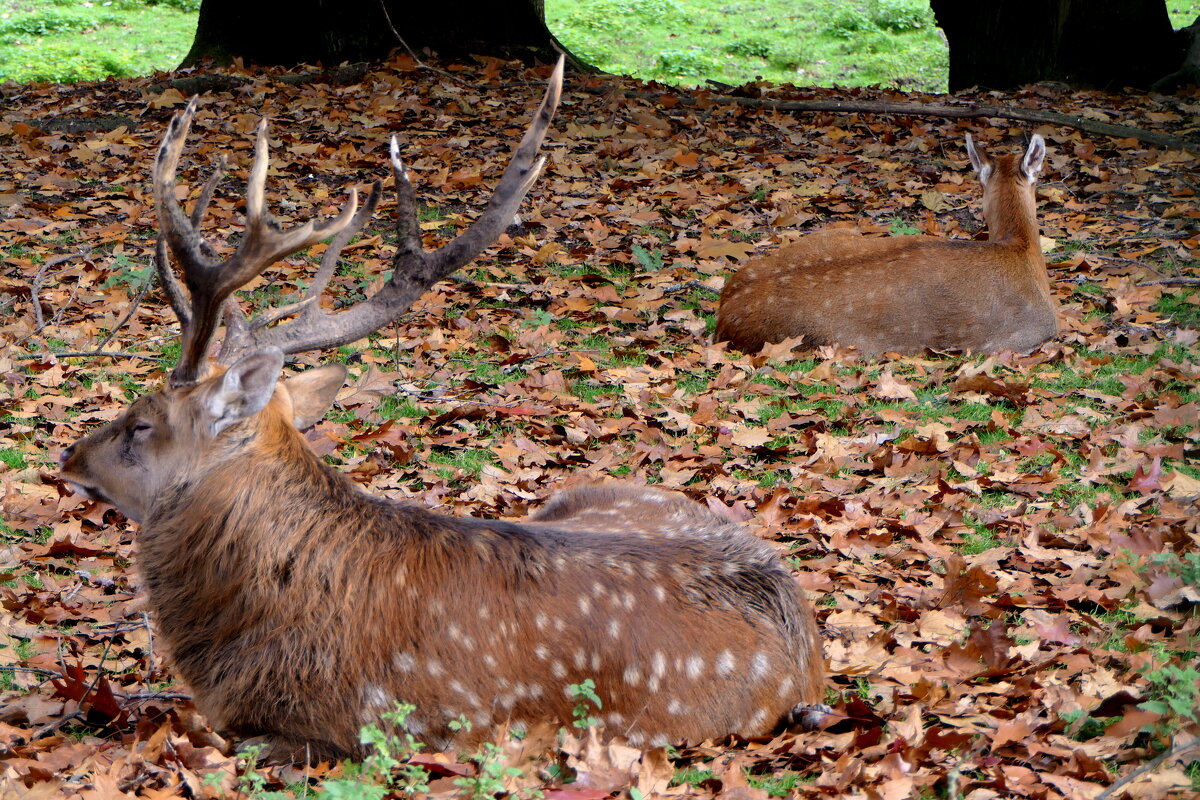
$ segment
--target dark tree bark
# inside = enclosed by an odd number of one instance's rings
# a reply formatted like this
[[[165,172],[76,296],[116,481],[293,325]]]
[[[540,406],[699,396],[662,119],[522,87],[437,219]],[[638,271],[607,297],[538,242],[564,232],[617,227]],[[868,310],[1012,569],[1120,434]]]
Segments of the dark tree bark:
[[[999,2],[965,2],[961,0],[931,0],[931,7],[949,42],[949,87],[952,92],[975,85],[1002,89],[1045,80],[1063,81],[1071,85],[1118,89],[1126,86],[1145,87],[1181,66],[1187,42],[1172,29],[1164,0],[1003,0]]]
[[[406,45],[418,54],[426,48],[445,56],[480,55],[550,62],[557,58],[556,42],[545,24],[543,0],[448,0],[441,2],[398,0],[202,0],[195,40],[181,66],[193,66],[206,59],[226,64],[235,58],[258,65],[336,64],[346,62],[383,60],[393,50]]]

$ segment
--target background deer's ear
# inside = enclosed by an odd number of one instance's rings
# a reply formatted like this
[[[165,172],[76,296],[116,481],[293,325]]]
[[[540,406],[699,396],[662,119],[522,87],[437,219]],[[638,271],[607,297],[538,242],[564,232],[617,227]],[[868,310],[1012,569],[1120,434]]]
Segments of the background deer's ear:
[[[1043,165],[1045,154],[1045,144],[1042,136],[1034,133],[1021,164],[1021,171],[1030,183],[1034,182]]]
[[[968,133],[966,136],[966,147],[970,161],[982,184],[986,184],[992,170],[991,163],[985,152],[976,149],[972,136]]]
[[[303,429],[314,425],[322,418],[332,405],[340,388],[344,385],[347,375],[347,368],[341,364],[328,364],[288,378],[283,383],[291,398],[293,406],[293,423],[297,429]]]
[[[261,411],[271,398],[282,368],[284,357],[282,351],[276,348],[268,348],[247,355],[235,363],[222,375],[211,380],[203,389],[202,407],[208,418],[211,435],[215,436],[231,426]]]

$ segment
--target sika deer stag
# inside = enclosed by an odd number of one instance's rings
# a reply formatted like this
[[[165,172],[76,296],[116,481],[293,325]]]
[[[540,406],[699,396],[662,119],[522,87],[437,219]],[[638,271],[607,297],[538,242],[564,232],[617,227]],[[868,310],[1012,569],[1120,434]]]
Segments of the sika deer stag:
[[[1006,349],[1025,352],[1057,335],[1056,304],[1051,295],[1046,266],[1039,245],[1035,183],[1046,153],[1042,137],[1035,134],[1023,156],[1010,154],[991,159],[966,136],[969,158],[984,188],[983,214],[988,226],[989,241],[944,240],[929,236],[863,238],[857,231],[837,229],[813,233],[776,252],[750,261],[729,280],[721,294],[716,337],[745,352],[756,352],[765,344],[802,335],[805,347],[833,344],[852,345],[867,353],[954,349],[988,352]]]
[[[481,219],[454,241],[434,253],[422,250],[412,187],[392,143],[401,242],[394,273],[383,289],[358,306],[329,314],[316,301],[336,264],[338,251],[367,220],[379,196],[378,184],[357,212],[354,193],[337,219],[281,231],[264,210],[263,186],[267,165],[265,128],[260,128],[248,192],[246,231],[237,252],[222,264],[201,253],[198,225],[217,178],[208,181],[190,218],[175,199],[175,170],[195,106],[171,122],[153,173],[162,241],[181,268],[190,303],[161,257],[162,276],[183,328],[183,356],[163,390],[137,399],[120,418],[80,440],[61,455],[62,475],[81,495],[110,503],[141,524],[137,558],[148,599],[177,671],[215,727],[270,737],[275,759],[362,756],[357,731],[399,701],[416,705],[407,729],[437,749],[456,739],[448,724],[464,714],[482,736],[501,723],[570,722],[575,701],[564,691],[569,684],[595,679],[605,732],[642,743],[762,734],[789,723],[810,724],[822,714],[823,658],[813,612],[781,560],[764,544],[680,495],[629,485],[605,485],[560,493],[524,523],[457,518],[367,494],[308,450],[298,430],[320,419],[345,379],[345,367],[330,364],[280,381],[285,354],[353,341],[402,312],[422,291],[475,256],[502,231],[543,164],[534,158],[558,100],[562,64]],[[334,237],[306,299],[256,321],[243,320],[229,296],[278,258],[329,236]],[[221,358],[228,368],[207,369],[206,354],[223,305],[229,322]]]

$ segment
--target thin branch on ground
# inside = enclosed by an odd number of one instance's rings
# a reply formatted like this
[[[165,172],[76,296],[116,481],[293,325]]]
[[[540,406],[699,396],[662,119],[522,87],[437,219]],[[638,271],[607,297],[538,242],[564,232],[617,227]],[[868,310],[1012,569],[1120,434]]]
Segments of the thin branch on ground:
[[[43,677],[52,678],[56,678],[61,677],[60,673],[42,668],[12,665],[0,665],[0,672],[26,672]]]
[[[186,693],[176,692],[151,692],[149,693],[140,693],[115,695],[120,699],[127,702],[138,701],[162,700],[181,701],[189,701],[193,699],[192,695]]]
[[[814,100],[794,101],[714,95],[700,97],[664,92],[626,92],[626,96],[655,101],[669,96],[681,106],[689,106],[704,102],[727,103],[754,108],[764,108],[788,112],[868,113],[907,116],[930,116],[950,119],[986,117],[1064,126],[1099,135],[1135,139],[1150,144],[1175,150],[1187,150],[1200,153],[1200,143],[1154,131],[1092,120],[1084,117],[1041,110],[969,103],[961,105],[951,105],[858,100]],[[604,86],[577,86],[578,90],[602,95],[611,89]]]
[[[388,11],[386,2],[380,0],[380,7],[390,30],[395,38],[414,61],[418,69],[430,71],[467,88],[475,89],[476,87],[457,76],[438,68],[427,65],[422,60],[399,33],[394,24]]]
[[[1121,791],[1128,785],[1143,775],[1157,768],[1165,762],[1200,746],[1200,737],[1195,737],[1190,740],[1176,745],[1130,773],[1119,781],[1113,784],[1095,798],[1095,800],[1106,800]]]
[[[40,292],[45,276],[51,265],[48,261],[39,267],[33,279],[31,286],[31,295],[35,320],[34,334],[39,334],[46,326],[41,306]]]
[[[1200,277],[1173,277],[1141,282],[1136,285],[1140,287],[1149,286],[1200,286]]]
[[[35,320],[35,327],[34,334],[40,333],[46,326],[41,306],[40,293],[44,280],[49,269],[82,254],[78,253],[72,253],[58,256],[45,261],[39,268],[32,281],[31,290]]]
[[[84,712],[77,710],[65,715],[54,722],[37,730],[26,740],[25,744],[30,744],[55,733],[61,728],[74,720],[82,718]]]
[[[1157,268],[1153,266],[1137,260],[1100,254],[1096,254],[1097,257],[1104,261],[1138,267],[1160,276],[1166,277],[1164,273]]]
[[[664,293],[673,293],[689,289],[702,290],[715,294],[720,294],[720,290],[715,289],[698,280],[694,279],[678,283],[669,284],[661,288]]]
[[[25,360],[40,359],[52,356],[58,358],[83,358],[98,357],[121,358],[139,359],[159,362],[163,356],[155,356],[136,353],[111,351],[78,351],[58,352],[50,351],[42,353],[19,355],[15,358]]]
[[[112,329],[102,341],[96,346],[95,351],[99,352],[103,351],[105,346],[113,339],[118,331],[127,324],[137,311],[141,303],[153,282],[156,272],[151,269],[143,281],[126,314]]]

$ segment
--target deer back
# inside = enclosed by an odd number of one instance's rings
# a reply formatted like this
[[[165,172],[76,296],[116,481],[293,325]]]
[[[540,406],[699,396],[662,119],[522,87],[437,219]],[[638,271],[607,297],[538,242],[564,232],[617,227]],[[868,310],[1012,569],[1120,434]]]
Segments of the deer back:
[[[968,139],[968,153],[984,188],[983,210],[989,233],[988,241],[947,240],[929,236],[862,237],[856,230],[836,229],[810,234],[775,252],[750,261],[728,280],[720,299],[716,338],[744,351],[756,352],[763,344],[801,335],[808,347],[834,344],[851,345],[869,353],[953,349],[989,352],[1002,349],[1029,350],[1057,334],[1056,308],[1040,248],[1036,215],[1035,180],[1043,162],[1044,144],[1036,134],[1024,155],[1007,154],[991,160]]]

